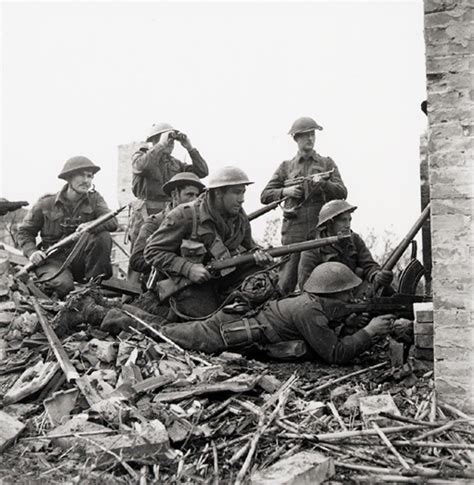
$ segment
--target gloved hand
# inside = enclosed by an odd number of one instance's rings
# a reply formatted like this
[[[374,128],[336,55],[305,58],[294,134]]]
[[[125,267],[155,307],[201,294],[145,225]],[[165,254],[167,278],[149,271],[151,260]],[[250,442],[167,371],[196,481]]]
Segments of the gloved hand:
[[[378,270],[375,274],[373,281],[377,286],[383,286],[388,287],[393,279],[393,275],[392,271],[388,270]]]

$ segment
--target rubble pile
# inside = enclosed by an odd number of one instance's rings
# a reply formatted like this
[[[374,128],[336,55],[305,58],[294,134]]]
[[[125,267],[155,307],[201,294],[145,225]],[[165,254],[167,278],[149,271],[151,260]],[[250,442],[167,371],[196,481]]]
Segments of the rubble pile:
[[[433,386],[433,372],[429,364],[413,360],[395,367],[388,361],[386,347],[379,346],[374,353],[365,355],[353,367],[329,366],[315,362],[293,363],[260,362],[229,351],[214,357],[186,351],[171,342],[162,341],[148,328],[132,329],[113,338],[100,330],[91,322],[72,318],[73,325],[65,325],[65,315],[71,316],[71,301],[87,301],[88,315],[94,315],[93,300],[98,297],[111,306],[119,306],[119,298],[108,300],[87,288],[72,295],[66,303],[30,296],[5,267],[0,277],[0,445],[1,456],[0,475],[5,483],[38,481],[88,483],[100,480],[112,483],[229,483],[244,484],[350,482],[444,483],[443,480],[468,483],[473,477],[473,418],[437,399]]]

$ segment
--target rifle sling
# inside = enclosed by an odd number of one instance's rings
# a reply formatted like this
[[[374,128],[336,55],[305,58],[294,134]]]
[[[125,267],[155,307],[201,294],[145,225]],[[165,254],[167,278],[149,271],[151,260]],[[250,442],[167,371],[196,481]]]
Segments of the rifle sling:
[[[83,232],[75,244],[72,250],[69,254],[56,273],[49,277],[37,280],[37,283],[45,283],[50,281],[57,277],[68,268],[73,261],[83,248],[87,240],[88,232]]]

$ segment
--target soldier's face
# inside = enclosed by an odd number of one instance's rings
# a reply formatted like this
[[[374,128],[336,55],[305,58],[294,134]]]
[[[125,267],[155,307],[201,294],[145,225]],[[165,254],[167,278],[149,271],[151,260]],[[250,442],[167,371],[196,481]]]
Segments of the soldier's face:
[[[244,196],[246,189],[245,185],[238,185],[236,186],[231,186],[220,192],[220,197],[219,197],[221,208],[224,212],[230,216],[234,216],[238,214],[242,208],[245,198]]]
[[[84,170],[84,171],[77,172],[72,175],[68,181],[69,186],[77,193],[81,194],[86,193],[91,189],[94,176],[94,172]]]
[[[298,134],[295,136],[295,140],[298,146],[299,151],[302,152],[308,152],[313,150],[315,142],[315,131],[310,131],[304,133]]]
[[[350,231],[351,227],[352,216],[351,213],[343,213],[333,219],[333,230],[335,235],[341,232],[342,233],[346,233]]]
[[[178,204],[186,203],[190,202],[196,199],[199,195],[199,189],[195,186],[185,186],[184,188],[179,191],[178,200]]]

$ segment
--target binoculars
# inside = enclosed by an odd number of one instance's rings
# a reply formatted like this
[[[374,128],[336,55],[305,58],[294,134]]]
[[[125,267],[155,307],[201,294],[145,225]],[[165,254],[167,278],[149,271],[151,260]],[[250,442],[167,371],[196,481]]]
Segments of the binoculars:
[[[175,140],[177,140],[181,142],[185,140],[186,139],[186,135],[185,134],[178,131],[173,131],[169,133],[169,138]]]

